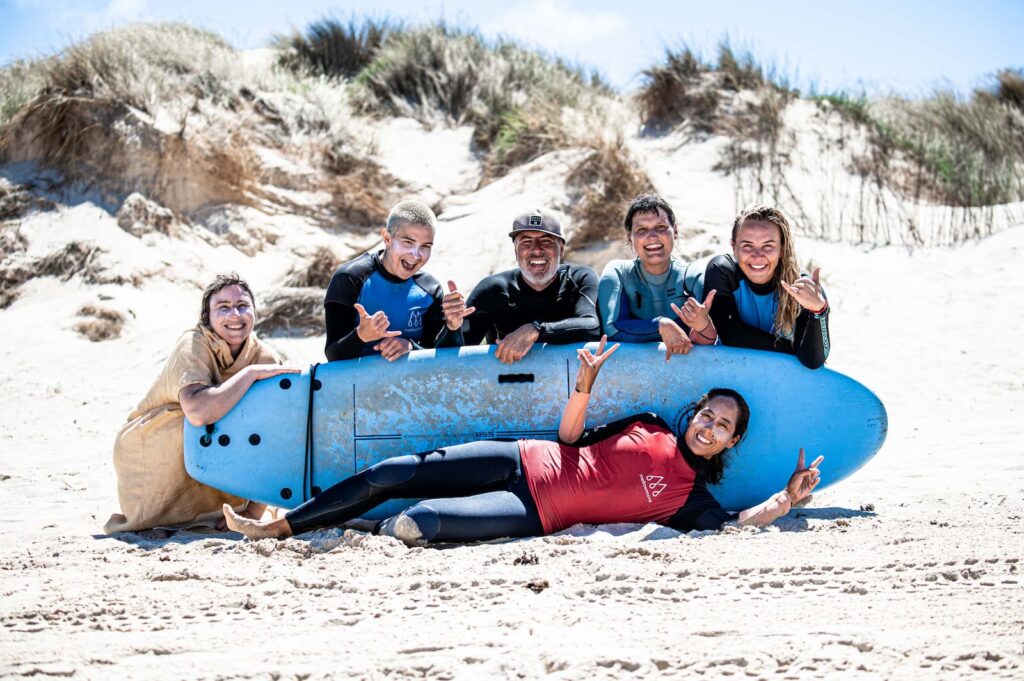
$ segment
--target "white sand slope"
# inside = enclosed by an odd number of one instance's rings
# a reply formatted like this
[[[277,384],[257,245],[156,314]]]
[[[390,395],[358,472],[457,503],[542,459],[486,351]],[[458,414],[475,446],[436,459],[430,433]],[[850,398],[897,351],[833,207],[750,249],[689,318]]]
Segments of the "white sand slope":
[[[39,254],[67,241],[70,233],[104,246],[110,272],[146,274],[141,286],[35,279],[0,317],[0,395],[0,484],[7,517],[0,529],[0,675],[88,678],[454,678],[513,677],[592,678],[728,676],[767,678],[1020,678],[1023,673],[1024,469],[1021,418],[1024,364],[1016,347],[1024,332],[1019,306],[1024,224],[961,246],[939,249],[867,248],[801,239],[800,259],[820,264],[833,307],[831,365],[874,388],[888,406],[891,430],[883,452],[852,478],[767,529],[681,534],[656,526],[576,527],[554,537],[473,546],[409,549],[389,539],[331,530],[279,543],[241,541],[237,534],[103,537],[99,528],[116,506],[111,455],[113,434],[151,382],[178,333],[195,322],[199,285],[215,270],[238,268],[261,291],[275,285],[313,239],[341,247],[346,237],[323,235],[302,221],[248,215],[277,240],[246,252],[198,237],[127,236],[107,213],[88,203],[26,218],[22,231]],[[564,173],[578,151],[547,156],[476,192],[463,137],[451,132],[449,166],[437,172],[385,162],[390,171],[423,191],[446,196],[432,273],[469,289],[481,276],[513,266],[508,224],[519,209],[564,203]],[[659,189],[672,198],[684,223],[698,228],[684,253],[726,243],[732,181],[708,172],[714,154],[689,148],[673,158],[670,139],[634,141]],[[103,304],[129,316],[124,336],[92,344],[71,330],[83,303]],[[321,360],[321,339],[273,340],[297,364]],[[377,150],[385,160],[419,134],[411,125],[383,134]]]

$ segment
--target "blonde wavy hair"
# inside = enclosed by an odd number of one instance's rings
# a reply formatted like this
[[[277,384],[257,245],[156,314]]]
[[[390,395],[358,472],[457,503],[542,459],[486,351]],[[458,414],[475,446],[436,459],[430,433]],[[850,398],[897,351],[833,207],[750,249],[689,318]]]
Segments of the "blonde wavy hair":
[[[780,233],[780,259],[771,280],[775,286],[778,304],[774,320],[775,338],[787,337],[793,334],[796,320],[802,308],[797,300],[779,285],[779,281],[794,282],[800,275],[800,270],[795,252],[790,224],[785,215],[776,207],[765,205],[755,205],[744,209],[735,218],[732,230],[731,242],[735,248],[735,240],[740,229],[746,222],[761,222],[775,225]]]

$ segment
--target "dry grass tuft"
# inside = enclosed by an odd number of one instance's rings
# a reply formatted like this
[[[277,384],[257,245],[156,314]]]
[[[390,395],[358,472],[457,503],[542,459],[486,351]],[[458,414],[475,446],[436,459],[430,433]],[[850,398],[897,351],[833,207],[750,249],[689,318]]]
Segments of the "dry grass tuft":
[[[329,174],[326,188],[332,197],[326,220],[334,225],[367,230],[381,227],[385,223],[394,199],[402,191],[402,183],[384,171],[375,161],[348,153],[331,150],[325,157],[325,168]]]
[[[263,335],[277,335],[306,337],[324,334],[325,325],[324,310],[324,291],[319,288],[286,287],[273,290],[261,296],[260,317],[256,325],[256,331]]]
[[[49,211],[55,209],[55,205],[52,201],[34,194],[24,187],[0,182],[0,222],[19,218],[31,211]]]
[[[503,39],[490,44],[477,33],[441,24],[393,32],[374,59],[357,77],[356,106],[366,113],[415,117],[427,124],[443,123],[474,126],[474,144],[487,155],[487,174],[492,177],[506,172],[512,166],[531,161],[543,154],[569,145],[562,114],[564,107],[585,109],[590,101],[609,92],[601,77]]]
[[[325,246],[320,246],[308,258],[308,263],[305,267],[293,269],[286,277],[283,285],[290,288],[311,288],[326,289],[334,273],[344,260],[339,257],[329,248]]]
[[[636,95],[642,123],[647,131],[656,133],[665,131],[683,123],[699,134],[728,133],[730,127],[737,128],[733,123],[736,93],[754,92],[758,99],[779,98],[785,100],[796,95],[784,78],[761,66],[749,51],[737,53],[726,39],[719,44],[717,62],[706,61],[689,47],[683,46],[676,50],[667,47],[663,62],[642,72],[644,83]],[[758,112],[757,106],[746,110],[747,117]]]
[[[301,33],[297,31],[288,36],[280,36],[274,39],[274,45],[279,51],[278,62],[284,67],[296,72],[303,72],[318,76],[352,78],[370,64],[389,35],[401,29],[401,25],[386,18],[380,19],[367,18],[358,23],[354,18],[345,23],[335,18],[326,18],[312,23]]]
[[[639,194],[654,191],[651,180],[635,161],[621,138],[610,141],[602,141],[593,146],[588,154],[569,172],[566,181],[570,189],[571,208],[570,214],[574,228],[569,251],[577,251],[594,244],[618,240],[624,236],[621,220],[630,201]]]
[[[97,342],[115,339],[120,337],[123,330],[125,319],[124,315],[117,311],[107,308],[99,307],[86,304],[77,311],[78,316],[90,318],[76,323],[73,329],[93,342]]]
[[[1019,109],[1024,110],[1024,70],[1020,69],[1004,69],[996,75],[997,83],[993,94],[997,100],[1011,105]]]
[[[111,284],[140,286],[142,282],[140,274],[129,277],[109,274],[99,259],[105,251],[97,246],[86,242],[73,241],[43,257],[34,259],[24,257],[24,252],[27,245],[19,234],[10,235],[6,233],[0,242],[3,246],[3,260],[0,264],[0,309],[9,306],[19,295],[18,289],[26,282],[37,277],[52,276],[57,277],[63,282],[79,275],[86,284]]]

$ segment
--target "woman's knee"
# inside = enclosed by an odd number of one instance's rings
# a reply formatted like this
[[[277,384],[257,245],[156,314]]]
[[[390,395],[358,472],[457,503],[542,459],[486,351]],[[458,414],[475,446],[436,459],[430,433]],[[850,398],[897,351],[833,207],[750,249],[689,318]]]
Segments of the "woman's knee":
[[[434,509],[421,502],[389,519],[381,526],[380,533],[396,538],[410,546],[419,546],[431,541],[438,535],[440,528],[440,517]]]
[[[418,455],[407,455],[403,456],[392,457],[374,465],[367,469],[365,479],[373,488],[385,489],[397,486],[408,482],[414,477],[421,459]]]

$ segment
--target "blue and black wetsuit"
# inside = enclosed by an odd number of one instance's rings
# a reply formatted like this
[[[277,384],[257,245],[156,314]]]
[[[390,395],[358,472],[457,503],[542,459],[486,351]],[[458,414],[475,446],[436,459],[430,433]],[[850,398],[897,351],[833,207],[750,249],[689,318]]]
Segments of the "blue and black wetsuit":
[[[389,330],[400,330],[403,337],[420,347],[433,347],[438,333],[444,325],[441,304],[443,295],[441,285],[430,274],[420,271],[405,281],[385,271],[380,259],[382,251],[376,253],[368,253],[340,266],[331,279],[325,298],[326,343],[325,352],[328,361],[353,358],[373,354],[373,346],[377,342],[365,343],[356,335],[360,317],[353,306],[359,302],[370,315],[383,310],[390,322]]]
[[[710,314],[723,344],[727,345],[794,354],[804,366],[813,369],[823,366],[829,353],[828,308],[820,316],[802,308],[796,320],[792,336],[776,337],[774,323],[778,300],[778,291],[775,283],[755,284],[746,277],[731,254],[715,256],[708,264],[704,278],[704,290],[717,290]]]
[[[671,259],[669,269],[663,274],[653,275],[642,270],[641,262],[639,258],[632,260],[613,260],[606,265],[599,282],[598,305],[601,316],[603,331],[611,341],[634,343],[660,341],[659,319],[667,316],[689,333],[690,329],[676,316],[671,307],[672,302],[682,308],[687,298],[697,296],[688,280],[689,266],[675,258]]]

